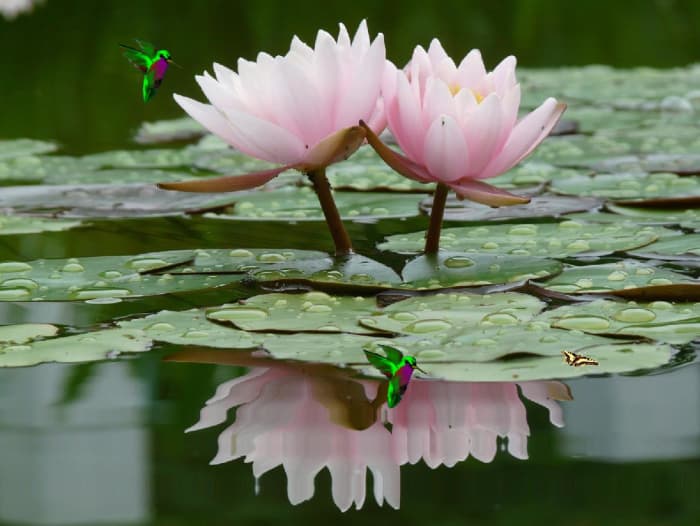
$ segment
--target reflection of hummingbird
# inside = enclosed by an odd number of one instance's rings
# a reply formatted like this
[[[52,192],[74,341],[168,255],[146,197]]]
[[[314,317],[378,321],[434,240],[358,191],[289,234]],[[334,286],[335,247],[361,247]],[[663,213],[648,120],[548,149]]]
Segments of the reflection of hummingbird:
[[[389,380],[387,399],[388,405],[391,409],[399,403],[407,388],[415,368],[424,373],[426,372],[417,366],[416,358],[412,356],[404,356],[402,352],[397,349],[387,345],[379,344],[379,347],[386,353],[386,357],[380,355],[376,353],[365,350],[364,351],[370,363],[386,376]]]
[[[173,62],[169,51],[165,50],[156,50],[154,46],[146,41],[136,40],[141,50],[122,44],[119,45],[126,49],[124,56],[138,69],[144,74],[142,89],[143,98],[145,102],[149,101],[155,94],[157,89],[161,84],[170,63],[178,65]]]

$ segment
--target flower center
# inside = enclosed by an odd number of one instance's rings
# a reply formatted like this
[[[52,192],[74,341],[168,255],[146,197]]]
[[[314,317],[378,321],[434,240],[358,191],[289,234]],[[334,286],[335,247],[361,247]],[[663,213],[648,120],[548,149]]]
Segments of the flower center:
[[[474,90],[471,90],[474,97],[475,97],[477,104],[479,104],[486,98],[481,94],[479,93]]]

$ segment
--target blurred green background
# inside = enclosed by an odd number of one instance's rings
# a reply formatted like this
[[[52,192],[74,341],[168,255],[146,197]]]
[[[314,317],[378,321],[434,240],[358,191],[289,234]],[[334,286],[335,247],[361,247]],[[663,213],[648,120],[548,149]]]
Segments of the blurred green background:
[[[8,22],[0,17],[0,44],[4,50],[0,86],[0,137],[30,137],[60,140],[66,153],[83,153],[127,146],[130,135],[140,123],[183,115],[171,97],[172,92],[200,96],[193,76],[210,67],[214,60],[233,67],[238,56],[252,59],[260,49],[277,55],[285,52],[294,33],[311,43],[319,27],[337,34],[337,23],[343,21],[352,33],[361,19],[368,18],[371,33],[385,33],[388,57],[399,65],[407,61],[415,44],[427,45],[432,37],[438,37],[451,55],[461,58],[470,48],[479,47],[491,67],[507,54],[515,54],[523,67],[544,67],[600,63],[623,67],[638,66],[671,67],[696,62],[700,48],[700,3],[696,0],[653,0],[613,2],[606,0],[571,2],[559,0],[503,0],[488,2],[471,0],[434,2],[357,0],[350,2],[323,2],[268,0],[249,2],[226,0],[47,0],[31,12]],[[183,70],[172,68],[158,96],[146,105],[140,99],[140,76],[123,58],[117,44],[130,42],[135,36],[169,49]]]

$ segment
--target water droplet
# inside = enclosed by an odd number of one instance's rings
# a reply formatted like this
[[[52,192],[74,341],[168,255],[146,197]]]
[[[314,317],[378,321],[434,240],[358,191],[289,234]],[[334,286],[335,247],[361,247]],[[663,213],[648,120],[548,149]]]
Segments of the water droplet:
[[[481,323],[485,324],[487,323],[497,325],[514,325],[518,323],[518,318],[510,314],[501,312],[495,312],[497,313],[488,314],[482,318]]]
[[[593,285],[593,280],[589,278],[582,278],[576,281],[576,285],[581,288],[591,288]]]
[[[189,329],[191,330],[186,331],[182,336],[186,338],[193,338],[191,339],[200,338],[205,338],[209,336],[209,333],[206,331],[194,329]]]
[[[284,272],[277,270],[262,270],[254,274],[256,278],[262,281],[269,281],[281,279],[285,278]]]
[[[475,345],[480,346],[488,346],[497,344],[497,341],[494,340],[489,338],[483,338],[476,341],[475,340]]]
[[[288,301],[285,299],[279,299],[275,301],[276,302],[272,305],[276,308],[282,308],[287,306],[288,305]]]
[[[623,281],[627,279],[628,278],[628,274],[626,272],[622,271],[614,271],[608,275],[607,278],[608,281]]]
[[[39,287],[39,284],[32,280],[27,278],[12,278],[4,281],[0,284],[0,286],[7,288],[21,287],[29,290],[33,290]]]
[[[556,324],[557,327],[568,329],[591,330],[603,330],[609,328],[610,324],[609,320],[603,317],[589,315],[589,316],[582,315],[578,316],[572,316],[560,319]]]
[[[90,304],[96,304],[100,305],[111,304],[119,303],[123,301],[121,298],[113,297],[107,297],[103,298],[97,298],[85,300],[85,303]]]
[[[499,248],[499,244],[495,242],[489,241],[491,242],[486,242],[482,244],[481,248],[483,249],[490,250],[498,249]]]
[[[207,317],[216,320],[239,321],[247,321],[262,320],[268,318],[268,312],[260,308],[248,307],[242,307],[240,308],[231,308],[212,311],[207,314]]]
[[[175,330],[175,326],[169,323],[165,322],[156,322],[146,327],[146,330],[159,331],[168,331]]]
[[[257,259],[261,262],[271,263],[278,262],[282,262],[287,260],[282,254],[278,253],[264,253],[259,255]]]
[[[408,312],[397,312],[389,315],[390,319],[401,322],[410,322],[416,320],[417,316],[412,313]]]
[[[20,272],[29,271],[33,269],[29,264],[22,262],[8,261],[10,262],[6,262],[0,263],[0,273]]]
[[[444,265],[449,268],[461,268],[468,267],[474,265],[474,261],[468,257],[462,256],[455,256],[447,258],[444,262]]]
[[[122,272],[115,270],[108,270],[101,272],[99,275],[104,278],[109,279],[113,279],[118,278],[122,276]]]
[[[640,308],[626,308],[615,313],[613,317],[618,321],[627,322],[637,322],[639,323],[652,321],[656,318],[656,314],[651,310]]]
[[[251,251],[244,249],[234,249],[229,252],[229,256],[235,258],[249,258],[254,256],[254,255]]]
[[[654,278],[649,281],[649,284],[658,286],[665,285],[671,285],[673,282],[671,280],[664,278]]]
[[[540,336],[539,342],[542,343],[554,343],[559,341],[559,339],[556,335],[548,334],[541,337]]]
[[[508,231],[508,235],[523,235],[527,236],[532,235],[537,235],[537,225],[524,224],[522,225],[518,225],[511,227]]]
[[[590,250],[590,245],[588,241],[583,239],[578,239],[566,245],[567,250],[580,251],[585,251]]]
[[[23,298],[30,295],[31,293],[29,289],[19,287],[19,288],[0,289],[0,300],[10,300]]]
[[[371,326],[373,327],[377,325],[377,320],[373,318],[360,318],[358,321],[362,324],[367,326]]]
[[[649,307],[655,310],[670,310],[674,307],[673,306],[670,302],[662,301],[655,301],[651,303],[650,302]]]
[[[75,291],[73,295],[76,299],[83,300],[102,298],[123,297],[130,295],[131,291],[127,289],[122,289],[113,288],[109,289],[84,289]]]
[[[350,281],[355,283],[360,282],[370,282],[374,281],[372,277],[368,274],[364,273],[357,273],[359,274],[354,274],[350,276]]]
[[[315,313],[325,313],[330,312],[333,310],[331,306],[323,304],[312,304],[302,310],[306,311],[304,312]]]
[[[452,324],[446,321],[436,319],[432,320],[428,319],[429,320],[420,320],[406,326],[404,329],[407,332],[415,333],[419,334],[432,332],[443,331],[451,328]]]
[[[656,270],[650,267],[642,267],[644,268],[640,268],[636,269],[635,274],[638,275],[650,275],[654,274],[655,271]]]
[[[560,223],[559,222],[558,228],[563,229],[570,229],[568,230],[578,229],[582,228],[583,225],[579,222],[571,220],[567,220]]]
[[[427,350],[422,350],[417,353],[416,357],[422,360],[432,360],[444,358],[447,354],[443,351],[438,349],[425,349]]]
[[[387,215],[389,214],[389,210],[386,208],[381,207],[377,207],[377,208],[372,209],[372,215]]]
[[[143,258],[129,261],[127,265],[132,268],[138,271],[146,271],[161,267],[167,266],[168,264],[165,260],[158,258]]]
[[[305,300],[312,301],[330,302],[334,299],[331,296],[323,292],[317,291],[312,291],[301,295]]]

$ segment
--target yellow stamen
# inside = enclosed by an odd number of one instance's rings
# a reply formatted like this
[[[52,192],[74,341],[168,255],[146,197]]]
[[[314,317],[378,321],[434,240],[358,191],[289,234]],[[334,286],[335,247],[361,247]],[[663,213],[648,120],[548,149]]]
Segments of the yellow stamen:
[[[476,100],[477,104],[479,104],[483,101],[485,97],[479,93],[473,90],[472,89],[472,94],[473,94]]]

